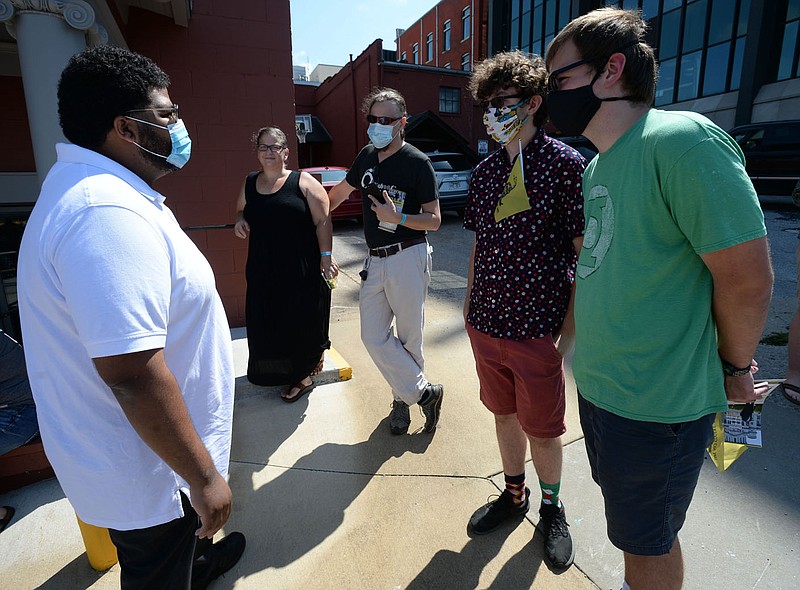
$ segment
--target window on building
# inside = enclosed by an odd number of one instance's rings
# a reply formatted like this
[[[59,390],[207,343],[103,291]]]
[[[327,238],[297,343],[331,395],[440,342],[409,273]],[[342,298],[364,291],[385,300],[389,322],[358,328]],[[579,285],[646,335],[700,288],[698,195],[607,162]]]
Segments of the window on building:
[[[418,43],[414,43],[412,47],[412,63],[415,64],[419,64],[419,45]]]
[[[405,51],[404,50],[401,54],[401,62],[406,62],[407,64],[407,52]]]
[[[460,89],[458,88],[440,87],[439,92],[439,111],[442,113],[447,113],[456,114],[460,113]]]
[[[466,40],[470,37],[471,25],[471,11],[470,6],[465,6],[462,11],[462,40]]]
[[[800,60],[798,57],[798,51],[800,51],[800,0],[790,0],[787,7],[786,20],[781,48],[781,53],[778,70],[777,80],[783,80],[800,76]]]
[[[468,53],[464,53],[466,54],[462,54],[461,65],[461,69],[466,71],[470,71],[470,54]]]
[[[442,66],[446,69],[451,69],[451,64],[452,63],[448,62]]]
[[[660,106],[674,102],[674,91],[675,77],[676,59],[665,60],[660,62],[659,73],[655,99],[655,105]]]
[[[451,20],[446,20],[443,26],[442,37],[443,41],[442,46],[442,51],[449,51],[451,46]]]
[[[683,53],[687,53],[695,51],[702,48],[704,40],[706,18],[707,0],[698,0],[686,6],[683,42],[682,49]]]
[[[426,62],[430,62],[433,58],[433,34],[428,32],[426,39]]]

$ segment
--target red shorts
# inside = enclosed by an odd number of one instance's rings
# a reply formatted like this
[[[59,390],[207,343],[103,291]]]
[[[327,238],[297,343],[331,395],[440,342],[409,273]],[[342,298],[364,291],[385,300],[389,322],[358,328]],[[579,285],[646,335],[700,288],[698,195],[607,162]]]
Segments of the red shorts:
[[[494,415],[509,415],[515,413],[524,432],[530,436],[538,438],[557,438],[565,432],[565,381],[563,369],[563,358],[556,348],[551,336],[519,341],[491,337],[467,325],[467,330],[476,363],[476,368],[480,383],[480,400]]]

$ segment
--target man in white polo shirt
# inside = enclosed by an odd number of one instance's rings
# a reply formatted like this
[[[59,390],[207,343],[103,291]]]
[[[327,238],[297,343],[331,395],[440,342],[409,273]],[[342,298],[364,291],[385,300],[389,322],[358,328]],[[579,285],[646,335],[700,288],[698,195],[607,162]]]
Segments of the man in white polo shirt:
[[[231,515],[232,493],[226,481],[231,441],[234,378],[229,329],[209,264],[180,227],[152,183],[183,166],[189,158],[191,142],[167,89],[170,79],[152,60],[120,48],[106,46],[89,49],[71,58],[57,87],[62,130],[72,144],[57,144],[58,161],[48,173],[23,237],[19,259],[19,302],[27,364],[45,449],[64,491],[82,521],[109,529],[120,559],[122,588],[201,588],[233,566],[244,551],[244,536],[234,532],[212,547],[211,539]]]

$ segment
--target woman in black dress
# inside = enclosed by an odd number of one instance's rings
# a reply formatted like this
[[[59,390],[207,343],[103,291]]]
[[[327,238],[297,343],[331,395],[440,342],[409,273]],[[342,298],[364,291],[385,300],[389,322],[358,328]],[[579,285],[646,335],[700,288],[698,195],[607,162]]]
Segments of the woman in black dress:
[[[261,170],[249,174],[244,181],[237,204],[237,220],[234,230],[236,237],[249,238],[247,266],[246,320],[249,351],[247,379],[257,385],[290,385],[282,394],[283,400],[292,403],[314,388],[312,376],[321,370],[324,351],[330,347],[328,332],[331,293],[325,279],[334,279],[339,271],[332,254],[332,230],[327,193],[320,183],[307,173],[288,170],[286,164],[288,153],[286,135],[277,127],[265,127],[253,135]]]

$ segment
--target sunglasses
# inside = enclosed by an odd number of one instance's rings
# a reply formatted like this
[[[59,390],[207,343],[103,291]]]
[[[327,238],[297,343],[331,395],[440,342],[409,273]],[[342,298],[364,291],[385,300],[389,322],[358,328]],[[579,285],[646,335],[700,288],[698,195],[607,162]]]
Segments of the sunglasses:
[[[521,99],[528,98],[518,94],[512,94],[510,95],[503,95],[495,97],[489,100],[482,103],[483,108],[484,110],[490,107],[495,109],[499,109],[505,107],[505,101],[509,99]]]
[[[158,116],[175,120],[179,119],[179,108],[178,104],[173,104],[172,106],[166,107],[152,107],[141,109],[135,109],[128,111],[128,113],[137,112],[155,112]]]
[[[398,117],[391,117],[381,116],[367,115],[367,121],[372,124],[377,123],[383,125],[389,125],[403,118],[402,116]]]
[[[275,144],[276,145],[258,144],[255,149],[259,152],[271,152],[274,154],[278,154],[282,152],[286,147],[285,145]]]

